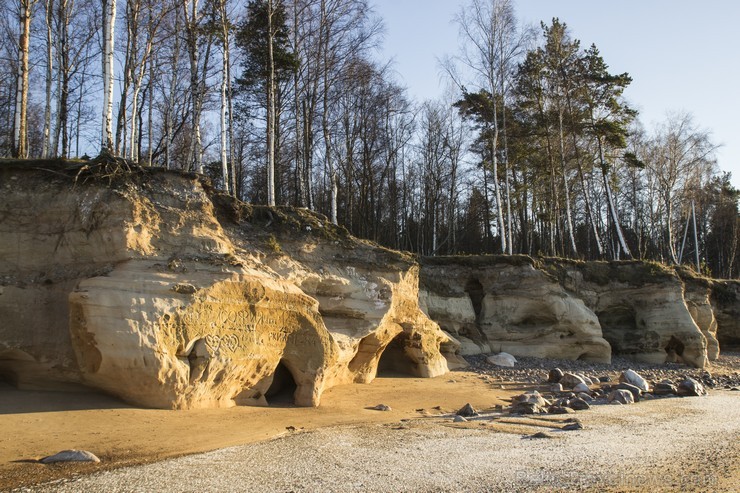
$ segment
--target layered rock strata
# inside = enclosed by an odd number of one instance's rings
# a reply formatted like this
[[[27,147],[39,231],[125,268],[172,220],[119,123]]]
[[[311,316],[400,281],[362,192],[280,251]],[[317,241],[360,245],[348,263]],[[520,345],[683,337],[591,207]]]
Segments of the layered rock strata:
[[[460,363],[458,343],[421,312],[418,303],[418,268],[411,258],[356,240],[320,217],[304,211],[254,208],[211,191],[208,182],[199,176],[153,170],[129,170],[107,163],[80,168],[63,163],[0,164],[0,321],[0,376],[23,388],[59,388],[82,385],[98,388],[141,406],[168,408],[221,407],[239,404],[265,404],[286,389],[297,405],[318,406],[323,390],[340,383],[371,382],[380,367],[422,377],[439,376]]]
[[[740,281],[736,280],[722,280],[712,282],[711,287],[711,304],[717,324],[717,338],[720,345],[724,347],[740,348]]]
[[[505,352],[518,356],[588,360],[608,363],[611,359],[611,345],[603,338],[598,318],[580,299],[571,295],[551,275],[536,267],[532,259],[523,256],[507,257],[463,257],[427,258],[423,263],[420,294],[423,308],[444,329],[463,341],[462,349],[471,354],[478,350],[482,352]]]
[[[422,308],[447,331],[462,342],[462,353],[469,354],[505,351],[516,356],[527,356],[608,361],[611,353],[629,356],[635,360],[655,363],[680,362],[701,368],[719,356],[719,340],[733,341],[737,334],[735,289],[737,282],[714,281],[648,262],[580,262],[557,259],[535,260],[525,256],[428,257],[423,260],[420,295]]]

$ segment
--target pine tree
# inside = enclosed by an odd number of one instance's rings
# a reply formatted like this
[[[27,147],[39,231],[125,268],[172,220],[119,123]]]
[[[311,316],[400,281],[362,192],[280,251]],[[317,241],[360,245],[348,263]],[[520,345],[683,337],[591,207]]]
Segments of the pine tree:
[[[267,205],[275,206],[275,161],[276,121],[275,108],[279,83],[288,79],[293,73],[297,60],[295,55],[290,49],[289,31],[286,22],[286,13],[283,3],[279,0],[251,0],[247,7],[247,17],[236,33],[236,44],[245,54],[242,62],[243,74],[237,81],[239,89],[249,94],[251,98],[261,101],[260,105],[264,104],[267,114],[266,133],[267,155]]]

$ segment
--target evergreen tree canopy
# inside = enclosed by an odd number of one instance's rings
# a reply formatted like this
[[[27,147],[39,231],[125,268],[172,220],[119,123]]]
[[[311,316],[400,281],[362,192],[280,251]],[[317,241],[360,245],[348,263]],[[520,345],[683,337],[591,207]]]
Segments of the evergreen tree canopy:
[[[236,32],[236,44],[244,53],[242,64],[243,72],[241,77],[237,79],[238,88],[251,92],[265,94],[270,69],[269,52],[268,47],[269,39],[268,22],[269,8],[267,0],[250,0],[247,6],[247,16]],[[298,58],[292,50],[290,42],[290,32],[286,23],[286,11],[282,1],[276,0],[273,9],[272,25],[273,29],[273,53],[276,81],[284,81],[292,74],[298,63]]]

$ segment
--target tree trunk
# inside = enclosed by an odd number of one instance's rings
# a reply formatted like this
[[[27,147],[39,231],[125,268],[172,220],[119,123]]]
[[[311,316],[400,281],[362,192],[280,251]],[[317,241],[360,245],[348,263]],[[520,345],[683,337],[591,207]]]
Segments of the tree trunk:
[[[70,64],[69,41],[69,25],[70,9],[66,0],[59,2],[59,21],[60,25],[59,42],[59,58],[60,62],[59,87],[59,98],[57,111],[58,117],[57,136],[61,134],[61,156],[66,158],[69,154],[68,129],[68,120],[69,110],[68,106],[70,74],[71,69]],[[55,143],[55,153],[58,148],[59,137],[57,137]]]
[[[14,157],[19,158],[28,158],[27,137],[27,111],[28,101],[29,79],[28,75],[29,69],[29,51],[30,29],[32,10],[36,0],[20,0],[20,6],[19,18],[20,28],[18,62],[18,70],[16,88],[15,122],[14,127]]]
[[[220,93],[221,100],[220,107],[220,154],[222,177],[223,185],[223,189],[226,194],[230,194],[228,161],[227,144],[227,123],[226,119],[227,109],[227,83],[226,56],[224,52],[223,57],[222,77]]]
[[[507,244],[507,237],[504,220],[503,208],[498,177],[498,159],[497,155],[498,137],[499,132],[497,123],[494,123],[493,135],[491,141],[492,167],[492,176],[495,199],[496,199],[496,206],[497,220],[501,242],[501,253],[505,255]],[[496,106],[494,102],[494,115],[496,112]]]
[[[193,169],[198,173],[202,173],[202,162],[200,158],[201,149],[200,146],[200,111],[202,95],[200,84],[198,34],[199,24],[198,0],[190,0],[182,3],[183,7],[186,31],[186,36],[190,66],[190,80],[192,131],[188,155],[187,169]],[[192,9],[189,15],[188,11],[188,3]]]
[[[567,174],[564,143],[563,120],[563,111],[558,100],[559,143],[561,168],[566,205],[566,219],[569,237],[572,253],[577,258],[578,253],[574,235],[569,186],[567,179]]]
[[[267,102],[267,150],[268,154],[267,159],[267,200],[269,206],[275,206],[275,133],[275,68],[274,57],[273,4],[273,0],[268,0],[268,56],[269,72]]]
[[[47,52],[46,76],[44,122],[42,156],[43,159],[50,157],[51,137],[51,116],[53,73],[53,55],[54,57],[52,28],[53,20],[53,0],[46,0],[45,7],[46,34]]]
[[[170,75],[170,84],[167,108],[165,115],[165,131],[166,135],[165,142],[165,169],[171,169],[171,159],[173,139],[173,116],[177,87],[178,68],[180,51],[179,36],[175,35],[172,60],[172,69]],[[175,17],[174,32],[179,33],[179,27],[180,15],[176,9],[174,12]]]
[[[607,200],[607,205],[618,239],[619,244],[622,250],[628,257],[632,257],[631,253],[626,243],[620,224],[613,198],[612,190],[608,180],[608,172],[604,156],[603,147],[600,136],[597,139],[602,174]],[[673,252],[674,258],[675,260],[675,252]]]
[[[102,119],[103,117],[101,148],[101,154],[106,152],[110,154],[114,154],[112,123],[114,75],[113,54],[114,56],[114,37],[116,14],[116,0],[102,0],[103,13],[103,96]]]

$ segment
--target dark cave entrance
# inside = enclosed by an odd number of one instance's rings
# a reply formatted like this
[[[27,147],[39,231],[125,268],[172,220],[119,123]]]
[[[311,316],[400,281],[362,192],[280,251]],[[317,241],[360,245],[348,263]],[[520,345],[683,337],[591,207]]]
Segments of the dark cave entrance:
[[[642,338],[645,336],[644,331],[639,328],[637,323],[635,310],[629,306],[623,305],[616,305],[608,308],[596,313],[600,323],[602,330],[603,337],[611,346],[613,354],[627,354],[635,352],[635,346],[639,346]]]
[[[476,320],[480,319],[480,315],[482,310],[482,303],[485,296],[484,290],[482,285],[477,278],[472,278],[467,281],[465,288],[465,291],[471,299],[472,305],[476,316]]]
[[[685,347],[683,343],[677,338],[672,335],[668,343],[664,348],[667,354],[666,362],[682,362],[682,356],[684,352]]]
[[[265,397],[269,405],[292,405],[294,402],[294,395],[297,388],[297,385],[292,374],[285,364],[282,359],[277,366],[272,377],[272,383],[265,393]]]
[[[404,331],[393,338],[383,351],[378,362],[377,376],[386,377],[391,377],[415,375],[416,364],[408,357],[405,350],[408,340],[408,336]]]

